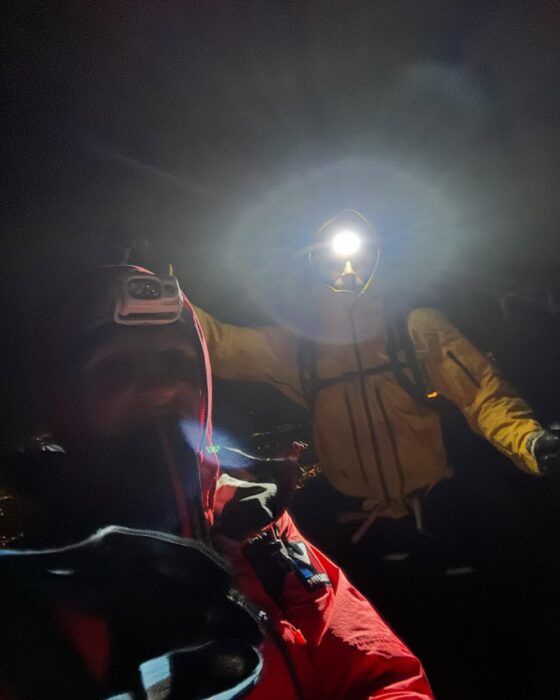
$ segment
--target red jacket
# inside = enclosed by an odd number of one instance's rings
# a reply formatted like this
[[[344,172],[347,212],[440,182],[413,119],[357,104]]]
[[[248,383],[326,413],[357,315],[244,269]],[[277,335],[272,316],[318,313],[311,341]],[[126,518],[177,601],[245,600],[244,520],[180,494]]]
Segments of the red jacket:
[[[277,523],[280,535],[289,541],[302,542],[316,571],[326,574],[330,582],[309,591],[295,573],[287,574],[283,591],[276,603],[264,589],[252,566],[240,550],[229,555],[241,589],[256,604],[268,613],[270,627],[275,631],[267,637],[264,647],[264,669],[259,685],[247,696],[254,700],[290,700],[298,697],[287,663],[278,647],[281,643],[290,658],[305,700],[428,699],[433,695],[420,662],[392,632],[365,598],[351,585],[342,571],[301,536],[289,515],[284,514]]]
[[[252,565],[244,555],[241,548],[230,551],[228,555],[239,587],[255,605],[266,613],[268,632],[261,650],[264,659],[263,672],[257,686],[246,696],[252,700],[426,700],[434,697],[420,662],[386,625],[370,604],[349,582],[342,571],[301,536],[289,515],[285,514],[276,522],[279,534],[288,541],[303,545],[310,561],[316,571],[327,576],[329,581],[310,591],[295,573],[287,573],[281,596],[276,601],[266,592]],[[63,618],[65,630],[85,659],[91,672],[102,679],[109,663],[110,639],[102,621],[67,612]],[[0,693],[0,698],[11,698]],[[21,700],[15,694],[13,700]]]

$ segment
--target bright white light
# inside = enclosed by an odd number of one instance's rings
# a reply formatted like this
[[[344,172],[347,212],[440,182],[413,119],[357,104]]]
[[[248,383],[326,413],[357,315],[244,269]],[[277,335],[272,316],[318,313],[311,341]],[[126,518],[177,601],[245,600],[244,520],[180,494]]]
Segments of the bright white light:
[[[332,241],[332,247],[335,254],[342,257],[354,255],[359,249],[361,245],[361,241],[358,235],[353,230],[342,230],[335,235]]]

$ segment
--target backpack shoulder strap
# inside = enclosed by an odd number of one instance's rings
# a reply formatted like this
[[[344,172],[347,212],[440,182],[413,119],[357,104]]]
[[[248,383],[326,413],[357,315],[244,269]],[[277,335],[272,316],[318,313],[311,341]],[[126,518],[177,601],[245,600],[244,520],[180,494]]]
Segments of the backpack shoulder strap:
[[[393,372],[399,384],[417,402],[432,409],[434,408],[434,403],[431,397],[432,393],[428,383],[427,373],[418,358],[415,348],[408,330],[408,319],[414,309],[420,305],[408,305],[400,303],[387,306],[385,312],[385,320],[387,336],[387,349]],[[405,372],[406,368],[410,369],[410,375]]]
[[[412,311],[424,304],[391,303],[385,306],[385,322],[387,337],[387,347],[390,366],[398,382],[416,402],[433,409],[434,405],[426,373],[418,358],[408,330],[408,320]],[[310,411],[313,412],[316,396],[325,383],[320,381],[317,374],[317,342],[309,338],[301,338],[298,345],[297,358],[298,369],[304,397]],[[410,375],[406,373],[404,369],[410,369]]]
[[[310,338],[303,337],[298,340],[297,359],[298,369],[303,395],[309,410],[313,413],[316,395],[318,390],[317,367],[317,346],[316,341]]]

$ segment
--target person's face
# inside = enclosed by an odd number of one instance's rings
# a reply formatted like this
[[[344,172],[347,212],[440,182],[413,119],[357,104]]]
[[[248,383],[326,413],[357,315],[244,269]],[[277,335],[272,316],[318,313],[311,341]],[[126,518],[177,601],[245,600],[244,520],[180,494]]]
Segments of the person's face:
[[[76,409],[80,412],[79,421],[87,433],[109,437],[169,415],[198,420],[202,401],[202,384],[198,360],[193,344],[172,327],[120,327],[106,340],[96,347],[84,361],[74,390],[77,401]]]
[[[331,238],[325,238],[317,244],[316,249],[312,256],[313,265],[319,277],[332,288],[352,292],[358,292],[362,290],[374,270],[377,259],[378,249],[374,242],[367,239],[361,240],[359,248],[351,254],[342,255],[334,250]]]
[[[319,277],[332,288],[339,290],[357,292],[361,291],[373,272],[377,261],[378,251],[377,243],[368,232],[362,232],[358,229],[356,233],[348,229],[342,229],[338,227],[331,227],[323,231],[316,242],[311,256],[314,268]]]

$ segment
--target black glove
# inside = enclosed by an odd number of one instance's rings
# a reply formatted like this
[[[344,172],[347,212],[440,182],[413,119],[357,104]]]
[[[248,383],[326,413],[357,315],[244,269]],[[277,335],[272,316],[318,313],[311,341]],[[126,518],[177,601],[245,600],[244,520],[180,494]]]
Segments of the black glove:
[[[243,476],[248,477],[243,479],[223,472],[218,482],[214,512],[216,520],[213,533],[239,542],[258,533],[280,517],[289,504],[301,477],[301,471],[298,465],[298,461],[306,445],[299,442],[293,442],[288,456],[266,461],[255,460],[252,469],[245,469]]]
[[[282,513],[284,509],[278,498],[278,489],[275,483],[255,483],[238,479],[226,474],[222,474],[218,482],[215,512],[217,516],[213,534],[219,534],[236,541],[241,541],[259,532],[277,519]]]
[[[549,429],[544,431],[534,439],[532,449],[538,464],[540,472],[544,475],[549,475],[555,473],[560,473],[560,423],[553,423]]]

